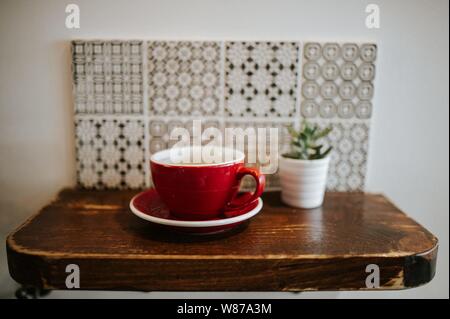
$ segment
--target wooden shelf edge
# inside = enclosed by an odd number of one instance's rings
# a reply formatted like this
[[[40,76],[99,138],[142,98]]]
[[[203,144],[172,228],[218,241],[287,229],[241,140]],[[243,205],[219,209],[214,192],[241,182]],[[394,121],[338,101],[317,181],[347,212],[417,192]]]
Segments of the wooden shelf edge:
[[[405,275],[404,282],[405,288],[412,288],[420,286],[425,284],[429,282],[434,278],[436,271],[436,267],[437,257],[439,245],[437,238],[434,247],[427,251],[413,255],[406,258],[405,270]]]
[[[325,259],[263,259],[259,260],[243,259],[222,260],[170,259],[139,258],[122,260],[111,258],[75,258],[71,256],[33,254],[32,250],[24,250],[14,244],[11,233],[6,242],[8,264],[11,277],[19,283],[49,290],[65,290],[66,266],[73,263],[78,265],[83,273],[81,282],[83,290],[150,291],[285,291],[290,292],[313,291],[389,290],[401,290],[421,286],[431,281],[435,276],[438,247],[438,243],[428,251],[406,256],[383,256],[379,257],[367,256]],[[364,285],[367,274],[363,271],[368,264],[377,264],[380,268],[380,288],[369,289]],[[348,272],[336,274],[335,267],[336,262]],[[153,269],[168,269],[169,278],[163,273],[153,272]],[[108,270],[114,268],[115,276],[108,277]],[[133,279],[128,282],[126,277],[131,273],[135,274]],[[95,276],[89,276],[89,269],[94,270]],[[253,273],[246,273],[245,269],[253,269]],[[183,285],[177,285],[177,281],[183,281]],[[237,279],[236,273],[241,274]]]

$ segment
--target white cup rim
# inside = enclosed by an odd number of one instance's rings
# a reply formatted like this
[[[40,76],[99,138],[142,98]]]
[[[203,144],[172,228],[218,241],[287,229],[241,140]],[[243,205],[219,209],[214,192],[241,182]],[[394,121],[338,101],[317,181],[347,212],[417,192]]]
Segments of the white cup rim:
[[[171,148],[159,151],[153,154],[150,158],[150,162],[160,165],[164,166],[175,167],[205,167],[224,166],[234,164],[239,162],[243,162],[245,158],[245,154],[241,151],[233,148],[228,147],[216,146],[210,146],[190,146]],[[172,151],[176,151],[180,152],[188,150],[197,150],[201,151],[205,149],[213,149],[216,151],[221,151],[225,154],[225,158],[231,157],[231,160],[223,160],[218,162],[204,163],[190,163],[189,165],[185,165],[186,161],[182,163],[173,163],[169,162],[165,159],[169,158]]]

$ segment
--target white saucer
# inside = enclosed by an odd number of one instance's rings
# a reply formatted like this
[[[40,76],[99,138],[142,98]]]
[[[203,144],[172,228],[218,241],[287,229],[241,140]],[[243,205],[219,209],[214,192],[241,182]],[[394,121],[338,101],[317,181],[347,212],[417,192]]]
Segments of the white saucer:
[[[214,233],[233,228],[245,221],[251,218],[260,212],[263,206],[263,202],[261,198],[259,198],[257,204],[246,212],[240,215],[228,218],[224,217],[220,217],[212,220],[196,221],[180,220],[173,217],[165,206],[160,200],[159,197],[154,189],[151,189],[138,194],[131,199],[130,204],[131,211],[138,217],[152,223],[172,227],[182,231],[185,230],[191,233]]]

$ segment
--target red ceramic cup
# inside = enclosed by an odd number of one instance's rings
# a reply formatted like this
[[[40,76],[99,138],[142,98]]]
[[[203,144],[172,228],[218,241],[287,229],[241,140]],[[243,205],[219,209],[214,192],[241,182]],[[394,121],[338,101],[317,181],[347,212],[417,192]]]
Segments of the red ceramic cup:
[[[184,161],[174,161],[170,159],[175,149],[170,149],[158,152],[151,156],[150,163],[153,183],[156,190],[163,202],[171,212],[181,218],[197,220],[203,220],[218,217],[226,211],[241,209],[253,202],[262,194],[265,184],[265,177],[257,169],[244,167],[244,161],[245,155],[239,151],[228,148],[217,147],[213,148],[222,154],[223,160],[208,163],[202,162],[198,164]],[[237,196],[241,180],[246,175],[250,175],[256,180],[256,188],[252,195],[241,198]],[[191,154],[202,149],[199,147],[188,147],[176,149]]]

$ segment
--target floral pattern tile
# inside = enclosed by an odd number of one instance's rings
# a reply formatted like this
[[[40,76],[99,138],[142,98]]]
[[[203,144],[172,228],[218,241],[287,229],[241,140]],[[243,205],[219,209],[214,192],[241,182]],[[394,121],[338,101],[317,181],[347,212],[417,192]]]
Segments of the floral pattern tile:
[[[297,43],[285,42],[227,42],[226,46],[225,59],[225,114],[229,117],[267,118],[272,117],[291,117],[296,115],[297,73],[299,47]]]
[[[325,138],[324,144],[326,147],[333,146],[333,150],[331,156],[328,180],[327,189],[333,191],[364,191],[367,164],[367,160],[369,140],[369,121],[337,121],[315,120],[312,122],[317,124],[322,128],[332,125],[333,129],[329,136]]]
[[[111,188],[116,189],[131,188],[136,189],[145,187],[144,158],[144,125],[142,120],[94,118],[80,117],[75,120],[76,133],[77,179],[80,186],[92,189],[98,189]]]
[[[221,47],[219,42],[193,42],[181,41],[175,42],[156,41],[148,43],[148,77],[149,111],[150,115],[157,116],[191,116],[214,115],[220,113],[221,85]]]
[[[359,119],[370,119],[372,112],[372,99],[374,92],[373,82],[375,75],[375,64],[377,53],[377,45],[370,43],[359,44],[353,43],[306,43],[303,52],[303,61],[301,114],[304,118],[340,119],[345,120],[354,118]]]
[[[72,45],[74,93],[75,114],[141,114],[143,110],[143,87],[142,58],[142,41],[73,41]]]

